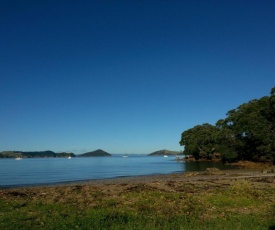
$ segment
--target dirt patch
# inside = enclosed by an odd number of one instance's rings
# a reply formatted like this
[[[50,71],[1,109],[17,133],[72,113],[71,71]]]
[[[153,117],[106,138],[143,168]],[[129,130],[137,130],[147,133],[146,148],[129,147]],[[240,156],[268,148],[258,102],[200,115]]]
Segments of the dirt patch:
[[[235,166],[242,169],[269,169],[272,165],[268,163],[255,162],[247,161],[239,161],[239,162],[228,164],[234,166]]]

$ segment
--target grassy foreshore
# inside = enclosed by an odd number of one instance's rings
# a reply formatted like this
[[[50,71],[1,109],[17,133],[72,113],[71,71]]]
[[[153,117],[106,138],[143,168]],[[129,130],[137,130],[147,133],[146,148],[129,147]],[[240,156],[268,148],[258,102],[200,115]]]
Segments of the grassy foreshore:
[[[0,229],[144,229],[249,229],[275,229],[275,173],[264,173],[260,170],[231,170],[227,171],[211,170],[204,172],[151,176],[146,176],[94,181],[62,185],[42,186],[4,189],[0,189]]]

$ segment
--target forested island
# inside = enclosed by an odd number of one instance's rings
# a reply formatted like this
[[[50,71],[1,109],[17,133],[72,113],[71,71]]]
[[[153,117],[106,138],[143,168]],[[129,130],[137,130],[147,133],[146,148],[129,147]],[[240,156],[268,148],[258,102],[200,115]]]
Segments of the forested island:
[[[111,156],[111,154],[104,151],[100,149],[93,151],[78,155],[80,157],[106,157]]]
[[[212,125],[207,123],[193,127],[183,132],[181,136],[180,145],[184,147],[184,155],[192,155],[197,160],[221,160],[224,162],[233,162],[241,160],[264,162],[275,164],[275,87],[271,89],[270,96],[265,96],[259,99],[255,99],[243,104],[238,107],[227,112],[226,118],[218,120],[215,125]]]
[[[71,157],[75,157],[75,154],[73,153],[69,153],[65,152],[57,153],[47,150],[49,151],[6,151],[0,152],[0,158],[39,158],[56,157],[63,158]]]
[[[162,156],[166,155],[169,156],[173,156],[182,154],[181,152],[177,151],[172,151],[164,149],[165,150],[161,150],[153,152],[147,155],[150,156]]]
[[[111,154],[104,151],[100,149],[78,155],[77,155],[73,153],[69,153],[65,152],[57,153],[49,150],[45,151],[4,151],[0,152],[0,158],[50,158],[62,158],[81,157],[100,157],[111,156]]]

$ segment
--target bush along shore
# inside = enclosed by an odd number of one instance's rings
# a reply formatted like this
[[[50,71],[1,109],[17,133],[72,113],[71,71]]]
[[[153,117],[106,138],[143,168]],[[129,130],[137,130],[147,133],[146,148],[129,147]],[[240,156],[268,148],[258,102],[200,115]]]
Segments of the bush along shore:
[[[133,177],[104,180],[95,180],[83,183],[76,183],[61,185],[0,189],[0,229],[144,229],[231,229],[275,229],[275,175],[272,169],[263,173],[263,169],[255,169],[229,170],[221,171],[215,168],[211,168],[203,172],[193,172],[178,174]]]

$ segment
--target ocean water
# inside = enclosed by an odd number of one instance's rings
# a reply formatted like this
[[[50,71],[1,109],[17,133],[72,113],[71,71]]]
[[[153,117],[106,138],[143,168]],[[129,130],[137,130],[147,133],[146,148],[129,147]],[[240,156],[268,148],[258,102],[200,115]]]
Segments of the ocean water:
[[[145,175],[177,173],[189,171],[195,171],[204,170],[208,167],[216,167],[222,169],[228,167],[221,164],[206,162],[176,162],[174,156],[165,157],[157,156],[133,155],[129,154],[127,158],[125,158],[118,154],[111,157],[77,157],[69,159],[65,158],[27,158],[21,160],[9,159],[0,159],[0,187],[6,187],[49,184],[100,179]]]

